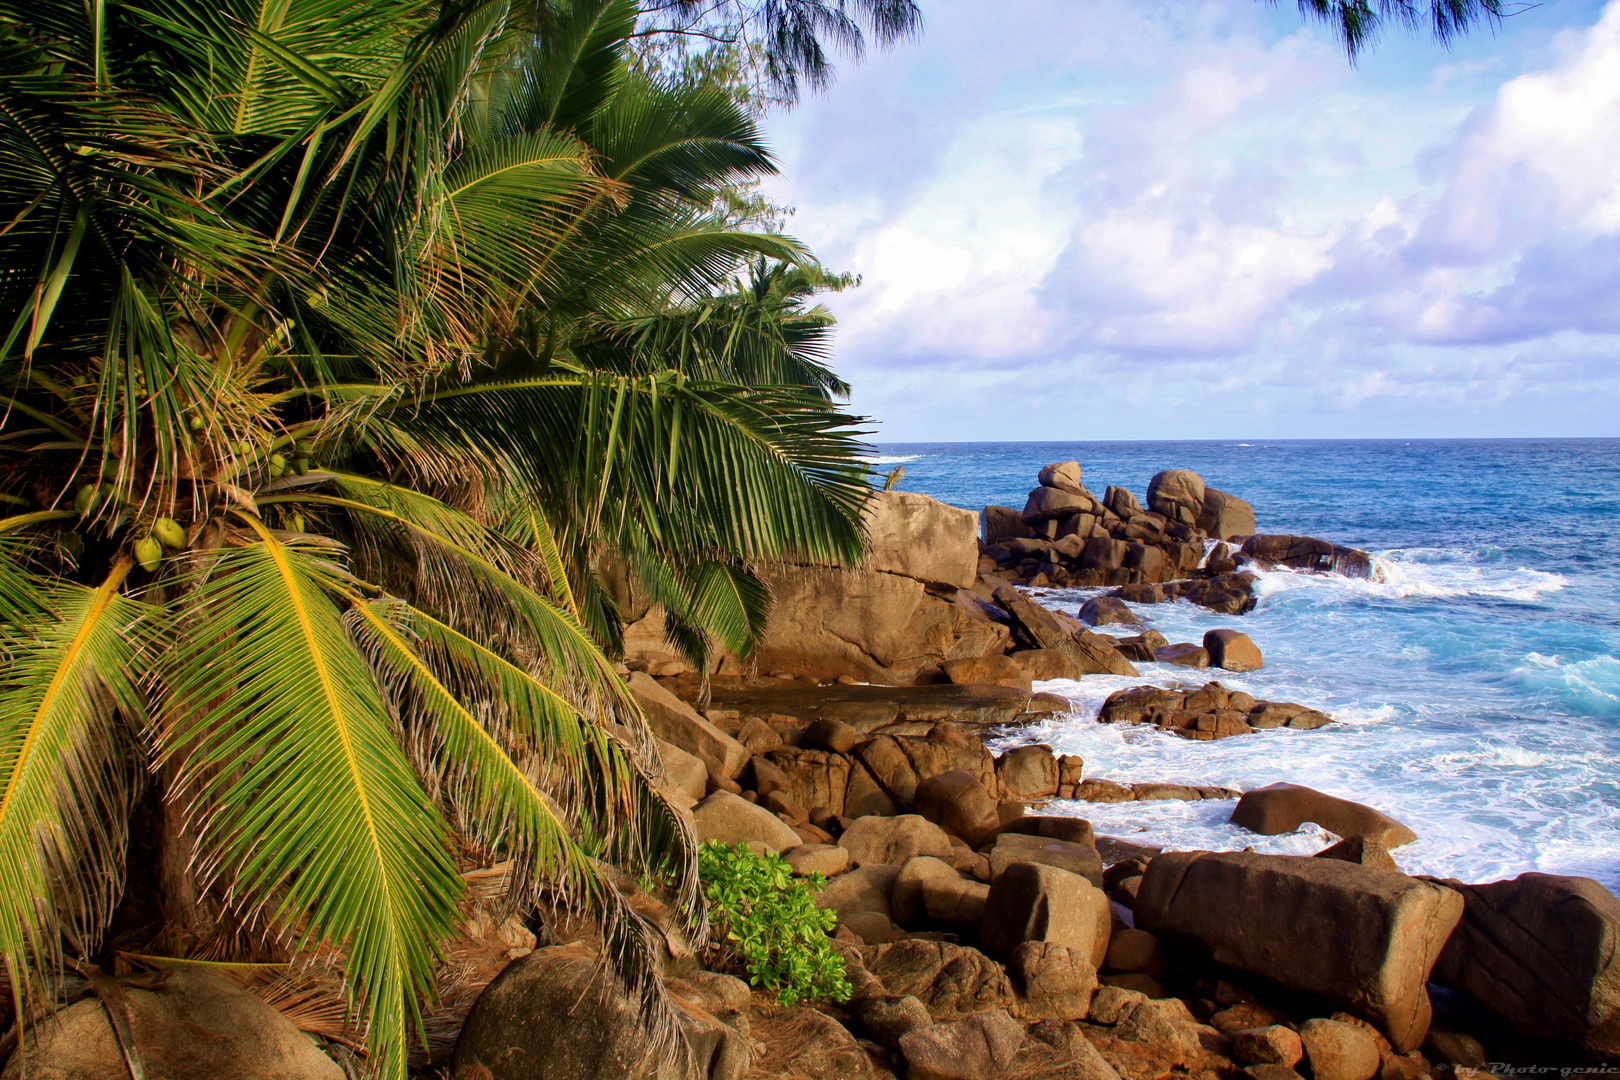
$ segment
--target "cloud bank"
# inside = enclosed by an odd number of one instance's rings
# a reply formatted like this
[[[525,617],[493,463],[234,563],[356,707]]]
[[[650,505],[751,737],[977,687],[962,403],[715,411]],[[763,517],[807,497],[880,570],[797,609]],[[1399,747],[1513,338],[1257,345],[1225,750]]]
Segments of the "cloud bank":
[[[1620,435],[1620,15],[1620,3],[1547,5],[1445,52],[1425,42],[1392,39],[1354,70],[1331,39],[1288,12],[1247,0],[1112,5],[1086,0],[943,1],[930,5],[925,39],[846,72],[830,94],[770,123],[784,172],[767,190],[798,209],[791,226],[833,268],[861,273],[863,287],[829,300],[841,320],[838,367],[857,385],[853,406],[880,421],[880,440],[1236,437]]]

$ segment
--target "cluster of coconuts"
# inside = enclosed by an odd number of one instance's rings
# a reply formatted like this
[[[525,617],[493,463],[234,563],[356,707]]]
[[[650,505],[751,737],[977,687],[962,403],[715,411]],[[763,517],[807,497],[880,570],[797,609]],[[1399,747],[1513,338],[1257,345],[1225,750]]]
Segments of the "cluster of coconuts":
[[[134,553],[137,561],[142,568],[149,572],[155,571],[161,563],[165,548],[180,550],[187,546],[186,531],[179,523],[169,518],[156,518],[153,523],[149,535],[134,544]]]

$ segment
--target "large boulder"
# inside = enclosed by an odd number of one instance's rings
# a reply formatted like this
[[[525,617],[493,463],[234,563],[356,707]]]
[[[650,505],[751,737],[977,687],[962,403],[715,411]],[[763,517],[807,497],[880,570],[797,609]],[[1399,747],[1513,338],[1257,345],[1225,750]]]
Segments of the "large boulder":
[[[1313,1018],[1301,1025],[1299,1032],[1304,1058],[1310,1066],[1313,1080],[1369,1080],[1380,1072],[1381,1057],[1375,1037],[1369,1032],[1353,1024],[1325,1018]]]
[[[1274,534],[1248,536],[1242,543],[1241,552],[1263,568],[1278,566],[1323,573],[1332,572],[1346,576],[1378,580],[1379,576],[1371,557],[1367,552],[1310,537]]]
[[[1620,1054],[1620,900],[1592,879],[1527,872],[1514,879],[1472,886],[1451,879],[1442,883],[1461,894],[1467,906],[1435,969],[1434,982],[1466,992],[1526,1035],[1569,1041],[1597,1057],[1613,1060]]]
[[[1060,520],[1076,514],[1092,512],[1097,505],[1094,499],[1088,495],[1066,491],[1058,488],[1041,486],[1031,491],[1021,517],[1026,525],[1038,525],[1044,522]]]
[[[1089,844],[1075,843],[1034,835],[1006,832],[998,836],[988,854],[992,881],[996,880],[1012,865],[1018,863],[1036,863],[1061,869],[1084,878],[1100,889],[1103,883],[1103,868],[1100,855],[1095,847]]]
[[[651,1047],[636,1003],[607,975],[597,955],[576,945],[541,948],[508,966],[481,994],[469,1014],[457,1044],[450,1073],[455,1080],[572,1080],[587,1076],[599,1080],[678,1080],[686,1075],[678,1054],[661,1053]],[[751,1064],[748,1040],[698,1007],[676,1002],[677,1016],[695,1055],[696,1076],[711,1080],[738,1080]]]
[[[1210,665],[1235,672],[1246,672],[1260,669],[1263,665],[1262,653],[1247,634],[1231,629],[1213,629],[1206,632],[1203,639],[1203,647],[1208,655]]]
[[[750,758],[749,751],[733,738],[707,720],[644,672],[632,672],[627,686],[641,705],[655,736],[701,759],[710,775],[718,779],[736,779]]]
[[[754,659],[759,669],[830,681],[846,676],[864,683],[907,685],[938,680],[941,664],[946,660],[1003,653],[1011,643],[1008,628],[986,614],[982,607],[962,599],[973,595],[964,588],[955,602],[932,593],[933,584],[897,573],[818,566],[778,565],[762,568],[760,574],[774,601]],[[976,568],[976,543],[972,543],[968,565]]]
[[[1051,748],[1042,743],[1008,749],[996,761],[997,777],[1006,798],[1017,801],[1033,802],[1054,796],[1059,788],[1060,774],[1058,761]]]
[[[864,565],[866,569],[964,589],[972,586],[977,577],[979,517],[971,511],[949,506],[922,494],[892,491],[872,493],[864,513],[869,550]]]
[[[1089,958],[1095,968],[1101,965],[1106,955],[1112,925],[1111,910],[1106,896],[1087,879],[1056,867],[1023,861],[1008,866],[992,884],[980,930],[980,940],[987,949],[1009,955],[1026,941],[1047,942],[1073,948]]]
[[[1003,968],[977,950],[943,941],[905,940],[865,948],[863,955],[866,969],[893,995],[910,995],[922,1001],[935,1021],[946,1021],[990,1009],[1016,1009],[1017,997]]]
[[[1082,485],[1082,468],[1076,460],[1049,464],[1041,469],[1037,478],[1038,484],[1044,487],[1053,487],[1076,494],[1090,495]]]
[[[787,780],[786,794],[806,809],[823,808],[837,814],[845,806],[851,765],[849,759],[841,754],[824,750],[795,747],[788,747],[768,752],[766,758],[781,770]]]
[[[1135,676],[1140,673],[1114,648],[1111,639],[1088,631],[1075,620],[1067,619],[1047,610],[1008,586],[1000,586],[993,593],[995,601],[1019,626],[1039,648],[1056,650],[1069,658],[1082,673],[1109,674]]]
[[[1090,626],[1111,625],[1122,625],[1134,627],[1141,627],[1142,623],[1125,601],[1115,597],[1099,596],[1088,599],[1079,610],[1078,617],[1080,621]]]
[[[344,1071],[289,1020],[252,993],[194,966],[177,966],[152,974],[118,980],[133,1046],[151,1080],[342,1080]],[[91,996],[61,1010],[49,1021],[31,1024],[28,1036],[0,1074],[6,1080],[129,1080],[122,1049],[100,1000]]]
[[[1024,1027],[998,1008],[955,1021],[931,1025],[911,1032],[899,1039],[899,1047],[907,1062],[907,1080],[995,1080],[1006,1075],[1024,1039]]]
[[[983,510],[981,520],[981,534],[984,545],[993,546],[1006,540],[1028,538],[1034,531],[1022,521],[1020,512],[1008,507],[997,505],[988,505]]]
[[[840,838],[840,845],[848,851],[852,862],[857,865],[885,865],[901,866],[920,856],[950,859],[953,849],[949,836],[938,826],[920,815],[909,814],[892,817],[863,817],[852,822]]]
[[[694,830],[699,842],[713,840],[728,844],[758,842],[778,852],[798,846],[804,841],[794,830],[765,808],[721,789],[708,796],[693,808]]]
[[[1150,481],[1147,491],[1147,506],[1150,511],[1160,514],[1169,521],[1195,527],[1204,508],[1205,484],[1199,475],[1187,470],[1167,470],[1156,474]]]
[[[1002,653],[980,657],[967,657],[944,661],[941,666],[946,679],[953,684],[964,685],[995,685],[1028,691],[1032,689],[1031,675],[1014,660]]]
[[[919,814],[934,822],[942,829],[974,846],[999,825],[998,804],[978,778],[962,769],[954,769],[922,781],[916,789],[915,804]]]
[[[1196,524],[1199,529],[1218,540],[1242,539],[1254,534],[1256,530],[1254,513],[1251,505],[1241,499],[1206,485],[1201,508]]]
[[[958,730],[954,724],[938,723],[924,736],[893,736],[880,734],[856,746],[855,755],[898,807],[907,810],[914,806],[920,781],[957,769],[967,772],[988,790],[995,784],[994,758],[981,741]]]
[[[1239,800],[1230,818],[1231,822],[1261,835],[1291,834],[1306,822],[1312,822],[1342,838],[1367,837],[1376,840],[1388,850],[1418,839],[1411,829],[1373,808],[1299,785],[1278,783],[1246,792]]]
[[[1440,951],[1462,914],[1463,902],[1457,892],[1399,874],[1335,860],[1236,852],[1175,852],[1158,855],[1149,864],[1132,909],[1137,926],[1168,939],[1195,946],[1214,961],[1335,1002],[1378,1026],[1401,1054],[1420,1046],[1433,1014],[1425,986]]]
[[[708,769],[702,759],[662,740],[656,740],[656,748],[662,771],[662,782],[660,788],[667,796],[674,792],[684,795],[694,803],[704,797],[707,789]]]
[[[816,907],[836,911],[841,922],[848,922],[856,916],[867,914],[881,915],[887,921],[892,919],[892,898],[901,867],[875,864],[862,867],[840,875],[830,880],[816,897]]]
[[[1008,971],[1021,995],[1019,1015],[1027,1019],[1079,1020],[1087,1016],[1098,984],[1097,967],[1089,953],[1053,942],[1028,941],[1018,946],[1009,958]]]

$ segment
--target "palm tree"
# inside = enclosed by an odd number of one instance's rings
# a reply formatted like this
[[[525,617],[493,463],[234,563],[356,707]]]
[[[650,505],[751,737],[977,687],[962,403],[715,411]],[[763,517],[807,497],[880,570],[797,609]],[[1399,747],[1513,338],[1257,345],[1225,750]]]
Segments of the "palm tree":
[[[513,861],[515,900],[561,899],[595,915],[612,964],[672,1042],[645,927],[606,879],[610,863],[669,892],[689,934],[704,935],[691,834],[657,791],[647,724],[607,659],[617,624],[588,568],[592,547],[617,547],[670,599],[677,634],[700,656],[712,636],[745,653],[764,612],[751,561],[855,556],[866,483],[849,418],[832,406],[802,288],[751,304],[721,299],[749,259],[787,268],[806,261],[791,240],[730,230],[712,206],[716,186],[772,168],[748,116],[722,96],[633,74],[625,53],[638,13],[630,0],[584,0],[541,9],[498,0],[296,0],[270,7],[239,0],[76,3],[0,3],[0,366],[8,402],[0,433],[0,587],[0,951],[21,1020],[65,963],[88,964],[121,897],[133,808],[145,789],[163,817],[163,949],[219,959],[337,955],[379,1075],[402,1076],[409,1037],[431,992],[435,946],[453,931],[463,890],[456,851]],[[753,335],[750,349],[716,347],[709,323]],[[677,325],[705,343],[685,356],[671,346]]]

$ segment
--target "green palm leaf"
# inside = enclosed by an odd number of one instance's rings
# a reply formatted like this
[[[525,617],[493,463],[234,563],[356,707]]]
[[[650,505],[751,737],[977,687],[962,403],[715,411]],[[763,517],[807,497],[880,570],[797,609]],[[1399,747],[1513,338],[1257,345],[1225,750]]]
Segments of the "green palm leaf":
[[[346,577],[321,554],[277,540],[254,519],[245,518],[260,540],[222,555],[201,579],[171,679],[177,714],[168,736],[169,753],[181,756],[184,787],[208,799],[203,835],[214,876],[244,903],[293,931],[305,949],[320,943],[344,947],[352,997],[368,1025],[371,1060],[386,1075],[402,1075],[408,1033],[420,1017],[420,1002],[431,993],[436,946],[454,927],[463,884],[447,851],[448,825],[423,792],[365,659],[345,632],[334,597],[346,591]]]
[[[149,609],[119,594],[132,563],[123,559],[95,590],[60,581],[34,597],[50,614],[6,627],[2,638],[11,659],[0,692],[0,949],[16,1001],[24,1001],[30,974],[56,960],[61,930],[68,930],[84,951],[93,948],[120,894],[128,812],[132,800],[125,760],[130,751],[117,717],[142,718],[145,709],[132,673],[143,670],[136,657],[150,640]]]

